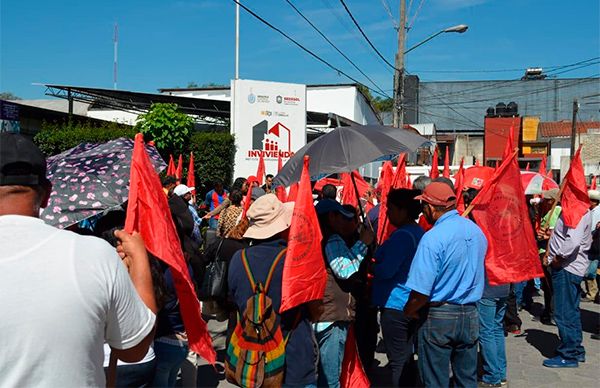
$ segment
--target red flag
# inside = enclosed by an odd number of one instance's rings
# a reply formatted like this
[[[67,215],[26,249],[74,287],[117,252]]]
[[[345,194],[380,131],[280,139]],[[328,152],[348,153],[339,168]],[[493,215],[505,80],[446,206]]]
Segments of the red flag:
[[[278,199],[282,202],[287,202],[287,198],[286,191],[284,186],[280,185],[275,188],[275,193]]]
[[[476,159],[475,164],[475,166],[479,167],[480,165],[480,163],[478,159]]]
[[[141,235],[149,252],[170,266],[185,328],[187,333],[190,349],[199,354],[214,366],[216,357],[206,325],[201,316],[200,305],[192,283],[173,221],[167,200],[163,192],[160,180],[154,169],[146,152],[144,146],[142,134],[136,134],[131,167],[129,200],[125,225],[125,230],[130,233],[137,230]]]
[[[345,346],[341,373],[340,378],[340,384],[342,388],[365,388],[370,387],[370,382],[364,370],[358,353],[355,333],[354,324],[351,324],[348,330]]]
[[[370,188],[370,185],[363,178],[358,171],[353,171],[350,176],[350,173],[341,173],[341,179],[343,188],[342,193],[341,204],[350,204],[355,207],[358,207],[358,199],[364,197],[367,192]],[[358,191],[359,198],[356,197],[356,191]],[[355,191],[354,182],[356,183],[356,189]],[[353,183],[352,176],[355,178]]]
[[[547,157],[548,156],[544,155],[540,164],[539,170],[539,174],[544,175],[546,175],[547,171]]]
[[[399,158],[392,182],[391,188],[395,189],[406,188],[406,181],[407,177],[406,170],[406,154],[402,153]]]
[[[305,156],[303,169],[297,193],[291,224],[289,231],[288,248],[284,264],[282,283],[282,293],[280,313],[286,311],[306,302],[323,299],[327,278],[321,244],[322,237],[312,197],[312,192],[309,172],[309,158]]]
[[[525,169],[525,171],[529,171],[530,169],[530,164],[528,161]]]
[[[262,186],[263,184],[264,179],[265,175],[265,164],[262,150],[260,153],[257,170],[256,176],[259,186]]]
[[[410,178],[411,177],[407,175],[407,177],[406,188],[411,189],[413,189],[413,184]]]
[[[290,186],[289,192],[287,196],[287,202],[294,202],[296,199],[298,191],[298,182],[294,183]]]
[[[497,161],[496,159],[495,164],[494,170],[497,171],[500,165],[500,161],[498,159]]]
[[[443,177],[448,178],[450,177],[449,157],[449,150],[447,145],[446,147],[444,161],[444,165],[443,174],[442,172]]]
[[[167,176],[175,176],[175,173],[176,171],[173,156],[171,153],[169,160],[167,171]]]
[[[514,128],[515,127],[511,126],[503,154],[502,159],[503,161],[511,157],[515,147],[514,142]],[[497,169],[498,165],[498,160],[496,163]]]
[[[464,164],[464,156],[461,160],[458,172],[454,175],[455,181],[456,194],[457,201],[456,205],[458,212],[462,214],[465,210],[464,198],[463,197],[464,181],[465,171],[463,166]]]
[[[544,276],[539,258],[537,246],[529,216],[517,158],[517,152],[513,152],[512,156],[505,160],[473,201],[474,207],[472,213],[478,225],[486,236],[488,243],[488,248],[485,261],[486,274],[491,285],[510,283],[515,283]]]
[[[188,170],[187,175],[186,185],[191,188],[193,189],[192,194],[195,194],[195,173],[194,168],[195,170],[194,161],[194,157],[193,152],[190,152],[190,158]]]
[[[277,172],[279,173],[281,170],[283,166],[283,162],[282,160],[281,153],[279,153],[278,156],[278,163]]]
[[[390,161],[385,162],[382,170],[380,182],[381,186],[381,200],[379,212],[378,223],[378,242],[380,246],[386,238],[387,230],[387,197],[389,192],[392,187],[394,173],[392,165]]]
[[[431,179],[435,179],[439,176],[438,157],[438,150],[437,146],[436,146],[433,153],[431,166],[430,177]]]
[[[258,181],[256,177],[254,176],[249,176],[247,180],[248,190],[244,199],[243,207],[242,218],[246,217],[246,214],[250,206],[252,200],[251,196],[252,194],[252,190],[254,186],[253,184]]]
[[[584,214],[588,211],[590,204],[585,176],[580,154],[582,146],[580,146],[571,161],[570,167],[565,177],[565,186],[561,198],[561,203],[563,220],[565,225],[570,228],[576,228]]]
[[[590,189],[593,190],[597,190],[597,177],[595,176],[594,175],[591,181]]]
[[[183,161],[182,156],[180,153],[176,170],[175,175],[178,180],[180,180],[182,179],[183,171]]]

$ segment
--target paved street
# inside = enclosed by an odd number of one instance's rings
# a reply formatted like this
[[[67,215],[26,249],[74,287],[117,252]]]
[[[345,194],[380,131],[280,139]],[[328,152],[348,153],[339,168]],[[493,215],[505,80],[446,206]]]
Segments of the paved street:
[[[584,336],[584,345],[586,349],[587,359],[579,368],[569,369],[550,369],[542,366],[542,362],[546,357],[551,357],[559,341],[557,327],[541,324],[537,319],[542,308],[543,297],[535,297],[531,313],[524,310],[519,313],[523,323],[521,335],[508,334],[507,343],[508,380],[510,388],[563,387],[575,387],[580,388],[600,386],[600,341],[591,339],[590,336],[594,331],[600,319],[600,305],[589,303],[582,303],[581,308]],[[381,342],[378,346],[376,366],[371,372],[372,383],[376,386],[384,387],[390,385],[390,376],[383,348]],[[232,386],[225,381],[222,373],[216,373],[209,365],[201,365],[199,369],[198,386],[207,387],[228,387]],[[225,324],[211,320],[208,325],[214,333],[225,331]],[[224,336],[215,336],[215,346],[224,346]],[[222,352],[220,352],[220,361],[217,369],[222,372]]]

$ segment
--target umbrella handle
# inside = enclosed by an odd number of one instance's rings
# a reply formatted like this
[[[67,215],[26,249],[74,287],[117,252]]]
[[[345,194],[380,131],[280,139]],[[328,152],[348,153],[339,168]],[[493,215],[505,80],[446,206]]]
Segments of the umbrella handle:
[[[363,209],[360,199],[359,191],[358,190],[354,175],[352,171],[351,170],[350,175],[353,185],[360,213],[361,218],[362,216],[363,222],[366,220],[367,224],[372,231],[374,230],[372,225],[370,221],[366,216]]]

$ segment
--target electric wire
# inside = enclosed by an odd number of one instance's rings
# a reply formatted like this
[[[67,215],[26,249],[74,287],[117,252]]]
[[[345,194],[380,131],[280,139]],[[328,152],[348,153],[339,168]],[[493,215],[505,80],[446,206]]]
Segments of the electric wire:
[[[353,22],[364,38],[375,52],[388,66],[397,71],[401,71],[398,69],[385,58],[381,53],[374,45],[368,37],[346,4],[344,0],[340,0],[340,2],[344,8],[347,14],[349,15]],[[403,1],[405,0],[400,0]]]
[[[342,70],[336,67],[307,48],[283,31],[266,20],[243,4],[238,0],[230,0],[237,4],[252,16],[264,24],[277,32],[289,40],[302,50],[328,67],[333,70],[351,80],[355,83],[363,86],[367,88],[375,93],[380,95],[384,97],[388,97],[388,94],[383,94],[377,90],[370,88],[359,81]]]
[[[391,98],[382,88],[377,85],[373,79],[372,79],[362,70],[345,54],[312,22],[289,0],[285,0],[295,11],[299,15],[330,45],[341,55],[359,72],[368,80],[369,80],[374,87],[381,92],[381,94],[390,98]]]
[[[388,15],[393,25],[396,30],[399,28],[399,22],[396,22],[396,20],[394,18],[387,0],[381,0],[382,5],[384,9]],[[412,0],[411,0],[411,4],[412,2]]]

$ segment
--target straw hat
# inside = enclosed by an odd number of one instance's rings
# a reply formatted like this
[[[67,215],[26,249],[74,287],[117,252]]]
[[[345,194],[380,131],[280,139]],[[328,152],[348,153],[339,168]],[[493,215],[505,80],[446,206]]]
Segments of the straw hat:
[[[596,201],[600,202],[600,191],[596,190],[589,190],[588,193],[590,200]]]
[[[244,236],[245,238],[258,239],[267,239],[289,228],[291,224],[292,215],[294,206],[294,202],[283,203],[273,194],[266,194],[257,199],[250,207],[247,213],[250,225]]]

